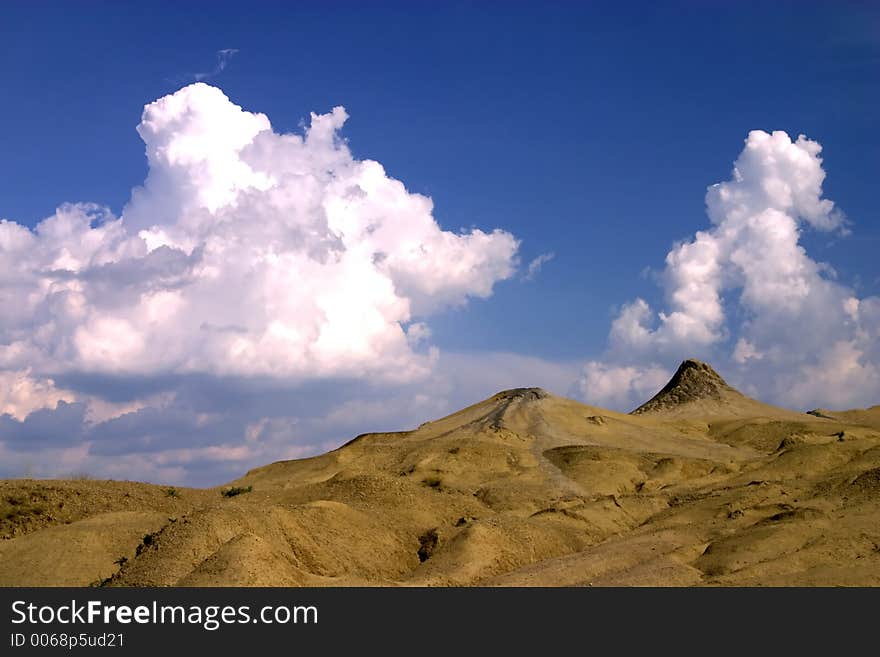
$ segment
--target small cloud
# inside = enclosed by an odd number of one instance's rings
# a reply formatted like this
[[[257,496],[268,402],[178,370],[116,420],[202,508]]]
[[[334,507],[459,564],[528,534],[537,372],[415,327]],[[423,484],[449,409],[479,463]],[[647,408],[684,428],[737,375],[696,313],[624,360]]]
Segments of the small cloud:
[[[197,81],[202,81],[214,77],[224,70],[233,56],[240,51],[237,49],[228,48],[216,51],[217,63],[214,69],[210,72],[193,74],[194,79]]]
[[[629,365],[623,366],[596,361],[588,361],[585,366],[578,384],[582,397],[588,404],[625,412],[644,402],[658,391],[671,376],[670,372],[660,365],[653,363],[645,365]]]
[[[751,359],[757,360],[763,358],[764,354],[756,349],[755,345],[747,339],[741,337],[737,342],[733,354],[734,361],[740,364],[744,364]]]
[[[415,346],[430,339],[431,335],[431,330],[426,324],[419,322],[410,325],[406,330],[406,336],[408,341],[411,346]]]
[[[527,270],[522,280],[530,281],[535,279],[540,272],[544,264],[554,259],[556,253],[550,252],[539,255],[528,264]]]

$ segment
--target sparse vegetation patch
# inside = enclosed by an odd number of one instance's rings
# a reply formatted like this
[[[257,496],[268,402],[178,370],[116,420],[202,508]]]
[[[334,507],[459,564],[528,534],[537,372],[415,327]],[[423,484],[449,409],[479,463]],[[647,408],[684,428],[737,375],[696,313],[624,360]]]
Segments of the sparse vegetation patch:
[[[250,484],[249,486],[245,487],[238,487],[234,486],[227,489],[221,490],[221,496],[229,498],[234,497],[243,494],[251,492],[253,488]]]

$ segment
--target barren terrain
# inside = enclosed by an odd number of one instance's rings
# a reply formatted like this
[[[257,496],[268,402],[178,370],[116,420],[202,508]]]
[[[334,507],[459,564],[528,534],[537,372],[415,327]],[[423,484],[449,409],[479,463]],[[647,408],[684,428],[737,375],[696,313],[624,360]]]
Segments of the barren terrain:
[[[631,414],[621,414],[558,397],[537,388],[512,389],[412,431],[362,435],[336,450],[313,458],[275,463],[254,470],[224,487],[202,490],[113,481],[0,480],[0,581],[1,585],[152,586],[270,586],[675,585],[880,585],[880,405],[865,410],[796,412],[773,407],[741,395],[705,364],[686,360],[667,387]]]

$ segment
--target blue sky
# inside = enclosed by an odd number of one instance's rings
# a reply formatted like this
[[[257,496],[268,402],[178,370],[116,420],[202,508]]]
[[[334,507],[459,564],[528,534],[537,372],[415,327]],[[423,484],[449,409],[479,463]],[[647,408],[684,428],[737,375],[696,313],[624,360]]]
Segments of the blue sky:
[[[842,360],[855,367],[843,394],[826,405],[877,403],[877,345],[871,329],[880,283],[876,259],[880,241],[875,189],[880,153],[876,124],[880,75],[880,11],[869,3],[482,3],[254,3],[245,10],[232,3],[19,3],[0,7],[0,145],[0,216],[32,229],[64,203],[98,202],[118,218],[149,171],[143,142],[136,131],[144,106],[202,78],[245,110],[267,115],[276,133],[302,133],[311,112],[325,114],[342,104],[350,117],[340,131],[355,160],[376,160],[410,192],[432,197],[434,221],[445,231],[501,229],[519,240],[517,272],[495,276],[491,296],[463,292],[466,302],[439,307],[424,318],[442,360],[423,378],[383,388],[347,372],[332,386],[326,372],[263,384],[248,376],[139,370],[98,373],[86,366],[57,367],[19,360],[6,371],[25,372],[43,392],[48,379],[69,393],[58,406],[53,392],[30,420],[23,410],[0,417],[7,473],[61,474],[45,463],[56,446],[65,468],[116,476],[213,483],[297,445],[302,453],[314,452],[368,429],[395,429],[470,402],[501,387],[537,384],[623,411],[688,355],[707,357],[748,392],[791,407],[819,405],[830,381],[791,395],[793,371],[798,382]],[[809,260],[811,301],[787,317],[760,314],[773,300],[742,301],[744,273],[724,260],[721,323],[673,302],[679,270],[664,270],[666,254],[710,226],[704,199],[708,185],[730,180],[733,166],[751,130],[784,131],[791,138],[773,153],[792,153],[800,133],[821,145],[821,193],[848,217],[836,223],[803,217],[798,203],[789,210]],[[861,302],[861,314],[811,330],[840,349],[816,356],[797,344],[795,330],[825,302],[841,305],[851,298]],[[109,420],[71,430],[87,407],[86,396],[107,399],[122,388],[128,401],[164,394],[167,401]],[[610,326],[636,298],[652,308],[637,324],[655,332],[636,346],[633,332],[609,336]],[[241,435],[221,435],[205,417],[239,428],[275,426],[278,438],[251,452]],[[710,337],[661,330],[660,311],[704,318]],[[302,410],[281,412],[285,397],[311,388],[327,407],[320,422]],[[162,456],[163,434],[194,437],[198,454]],[[498,374],[471,385],[450,383],[467,370],[465,362],[482,371],[488,361]],[[129,458],[124,467],[99,454],[99,434]],[[553,253],[533,280],[523,280],[529,261]],[[394,398],[387,413],[363,411],[372,401]],[[499,352],[524,359],[506,369],[496,362]],[[756,281],[771,290],[775,273],[761,270]],[[221,420],[220,407],[237,409],[235,422]],[[218,71],[218,50],[237,49]],[[421,393],[439,401],[420,406],[409,397]],[[755,169],[755,176],[804,176]],[[210,459],[224,449],[223,468]]]

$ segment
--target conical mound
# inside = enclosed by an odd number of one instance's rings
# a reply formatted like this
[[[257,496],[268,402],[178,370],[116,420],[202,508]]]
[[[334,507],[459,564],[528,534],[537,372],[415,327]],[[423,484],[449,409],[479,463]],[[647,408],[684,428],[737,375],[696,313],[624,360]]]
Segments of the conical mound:
[[[765,404],[744,395],[731,386],[708,364],[695,359],[688,359],[683,361],[669,382],[652,398],[631,412],[632,415],[658,414],[681,416],[729,416],[736,417],[794,415],[790,411]]]
[[[632,415],[669,410],[693,402],[703,400],[713,400],[720,401],[729,394],[741,395],[737,391],[728,385],[724,380],[710,365],[694,359],[687,359],[681,363],[678,369],[671,379],[656,395],[633,411]]]

